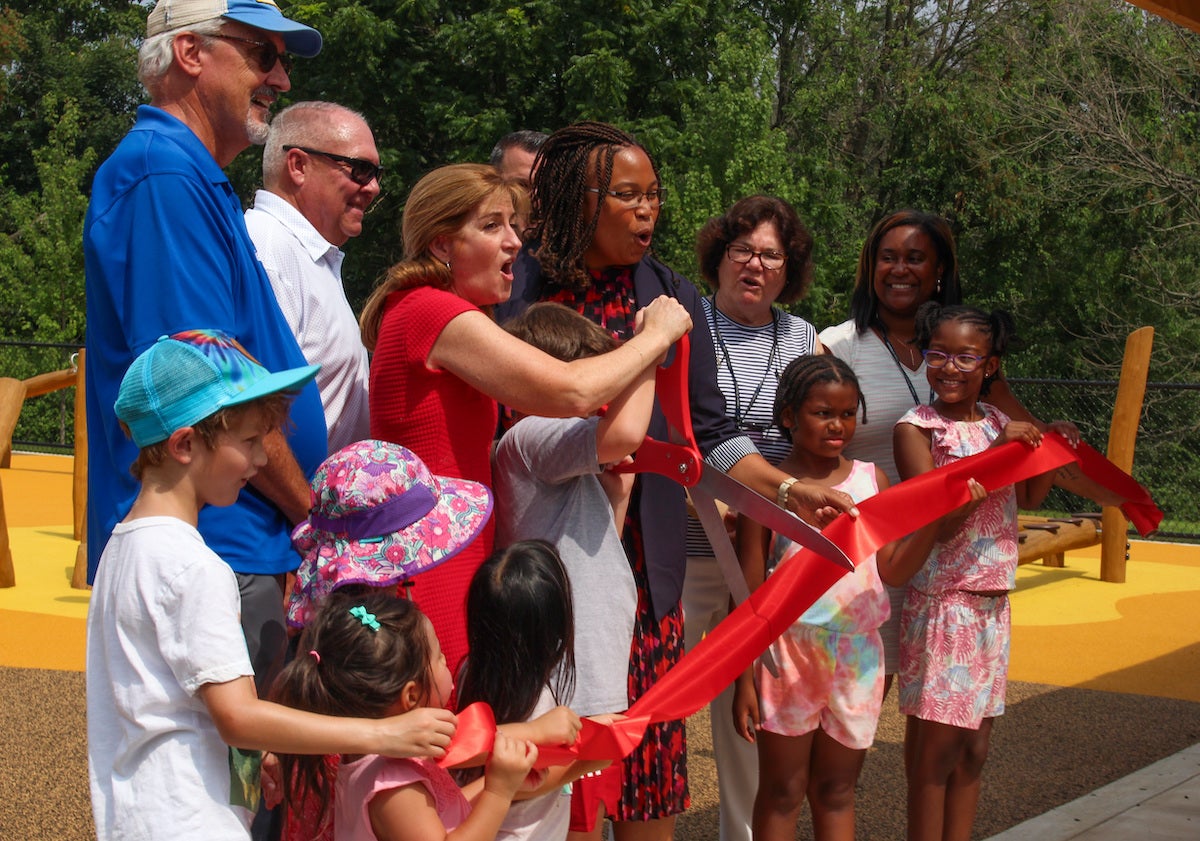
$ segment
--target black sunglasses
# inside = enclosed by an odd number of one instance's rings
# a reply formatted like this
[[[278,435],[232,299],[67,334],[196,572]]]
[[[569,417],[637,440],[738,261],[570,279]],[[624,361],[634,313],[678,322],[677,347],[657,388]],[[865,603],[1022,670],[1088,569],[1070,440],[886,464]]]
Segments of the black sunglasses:
[[[348,167],[345,171],[348,177],[357,184],[364,187],[370,184],[372,180],[381,181],[384,167],[363,159],[353,158],[307,147],[294,145],[285,145],[281,148],[286,152],[295,149],[311,155],[319,155]]]
[[[279,52],[273,43],[243,38],[235,36],[217,33],[206,36],[250,45],[259,49],[252,53],[257,62],[260,71],[264,73],[270,73],[278,61],[286,73],[290,75],[294,62],[293,57],[284,53]]]

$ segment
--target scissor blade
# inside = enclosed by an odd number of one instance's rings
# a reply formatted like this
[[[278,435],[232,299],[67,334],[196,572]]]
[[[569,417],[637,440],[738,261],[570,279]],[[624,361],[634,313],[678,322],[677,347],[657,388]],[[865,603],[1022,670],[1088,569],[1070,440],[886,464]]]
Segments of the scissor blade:
[[[697,517],[704,529],[734,604],[739,605],[749,597],[750,591],[722,517],[712,496],[707,489],[695,486],[689,490]],[[780,674],[770,647],[761,656],[762,662],[773,677],[778,678]]]
[[[781,534],[846,569],[853,571],[855,567],[843,550],[817,530],[786,510],[760,495],[730,476],[706,464],[697,486],[704,489],[736,510],[775,532]]]
[[[731,542],[723,520],[710,493],[697,486],[690,490],[697,518],[703,527],[734,604],[739,605],[749,597],[750,592],[733,546]]]

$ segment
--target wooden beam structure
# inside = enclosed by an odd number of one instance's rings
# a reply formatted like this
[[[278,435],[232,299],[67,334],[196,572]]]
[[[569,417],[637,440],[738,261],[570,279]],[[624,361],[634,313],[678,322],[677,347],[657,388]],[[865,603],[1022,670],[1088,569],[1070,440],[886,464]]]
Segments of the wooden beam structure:
[[[1200,3],[1195,0],[1128,0],[1132,4],[1193,31],[1200,32]]]

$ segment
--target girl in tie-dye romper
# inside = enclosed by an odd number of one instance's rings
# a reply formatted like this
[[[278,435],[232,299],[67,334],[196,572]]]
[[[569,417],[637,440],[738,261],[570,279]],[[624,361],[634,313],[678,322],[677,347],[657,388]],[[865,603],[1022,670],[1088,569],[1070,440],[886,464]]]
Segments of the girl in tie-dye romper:
[[[1013,589],[1018,558],[1017,508],[1036,508],[1052,485],[1052,472],[994,491],[979,505],[970,505],[943,519],[936,544],[926,564],[911,580],[901,616],[900,711],[908,716],[905,749],[908,790],[908,841],[969,839],[981,788],[981,775],[994,718],[1004,712],[1010,629],[1009,590]],[[1012,318],[999,310],[989,314],[966,306],[939,306],[935,302],[918,309],[916,339],[926,360],[928,381],[938,397],[934,403],[908,411],[895,426],[894,441],[898,471],[906,479],[1013,440],[1037,447],[1043,435],[1033,423],[1012,421],[992,405],[978,401],[999,371],[1000,359],[1013,334]],[[1048,426],[1073,441],[1079,437],[1075,425],[1060,421]]]
[[[901,586],[919,567],[934,544],[935,523],[880,550],[839,581],[770,647],[778,677],[761,665],[740,677],[735,690],[734,720],[741,735],[759,746],[760,784],[752,819],[755,841],[791,841],[807,791],[817,840],[854,839],[854,790],[866,751],[872,743],[881,708],[884,678],[882,643],[878,630],[889,614],[889,601],[881,582]],[[847,460],[840,454],[854,433],[862,397],[853,371],[837,357],[825,355],[798,357],[782,372],[773,415],[793,447],[779,467],[797,478],[842,490],[859,502],[889,485],[886,476],[871,463]],[[743,518],[739,523],[739,556],[751,588],[761,584],[765,559],[786,564],[798,547]]]

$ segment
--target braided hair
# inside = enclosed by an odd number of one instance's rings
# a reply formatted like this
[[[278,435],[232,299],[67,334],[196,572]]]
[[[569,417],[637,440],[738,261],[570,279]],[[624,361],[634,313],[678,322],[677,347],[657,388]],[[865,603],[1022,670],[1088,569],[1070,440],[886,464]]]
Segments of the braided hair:
[[[646,153],[657,178],[658,169],[648,151],[629,133],[609,124],[591,121],[582,121],[555,131],[540,148],[535,159],[530,226],[524,238],[540,243],[534,252],[546,277],[564,288],[579,291],[587,288],[591,282],[583,262],[583,254],[592,242],[604,204],[600,201],[591,219],[584,219],[585,198],[590,173],[594,173],[595,183],[602,196],[610,187],[614,156],[624,147],[636,147]]]
[[[1016,339],[1015,322],[1010,314],[1002,310],[994,310],[989,313],[966,305],[955,305],[943,306],[934,301],[929,301],[919,307],[916,313],[916,331],[914,337],[915,344],[923,351],[928,349],[934,333],[941,324],[952,321],[970,325],[989,338],[990,346],[990,356],[1001,358]],[[980,392],[981,397],[987,395],[993,382],[999,377],[999,368],[995,373],[985,376]]]
[[[791,409],[793,414],[797,413],[813,388],[824,383],[852,385],[858,394],[858,404],[862,410],[862,423],[867,423],[865,397],[854,372],[849,365],[839,358],[828,354],[801,355],[787,365],[781,376],[773,408],[773,421],[787,441],[792,442],[791,430],[781,422],[784,409]]]

